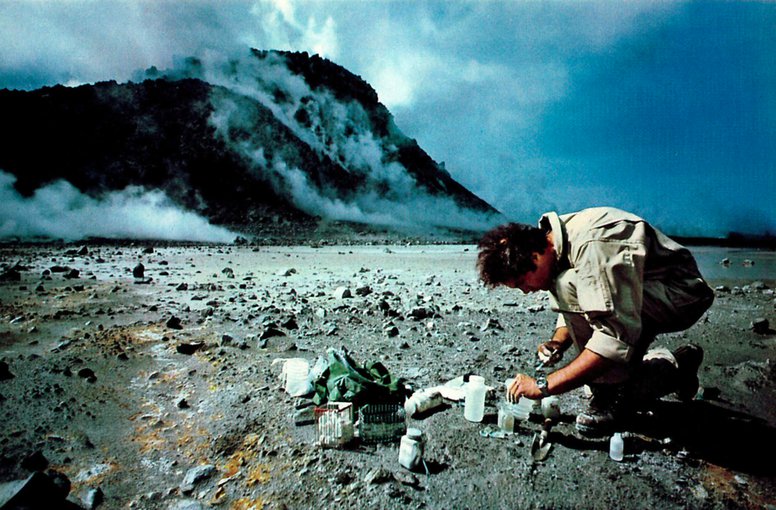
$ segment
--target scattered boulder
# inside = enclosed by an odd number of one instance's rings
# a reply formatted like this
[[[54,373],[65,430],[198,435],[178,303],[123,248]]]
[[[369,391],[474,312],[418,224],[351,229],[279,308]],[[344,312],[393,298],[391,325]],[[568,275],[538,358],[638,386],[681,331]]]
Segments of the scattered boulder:
[[[176,346],[176,352],[187,355],[191,355],[198,351],[204,347],[204,342],[198,342],[194,343],[181,343]]]
[[[37,470],[28,479],[0,483],[0,509],[6,510],[17,509],[80,509],[78,505],[67,500],[67,494],[62,492],[63,487],[49,476]]]
[[[189,494],[193,492],[196,485],[211,477],[216,470],[215,466],[209,464],[203,465],[190,469],[185,476],[180,488],[183,494]]]
[[[179,330],[183,328],[182,327],[181,319],[175,316],[172,316],[171,318],[167,320],[166,325],[168,328],[173,329]]]
[[[24,469],[30,471],[44,471],[49,465],[49,461],[42,452],[38,450],[29,455],[22,460],[20,465]]]
[[[336,289],[334,293],[334,297],[337,299],[342,299],[351,298],[352,296],[351,290],[347,287],[345,286],[341,286]]]
[[[144,275],[145,267],[142,263],[138,263],[133,269],[132,271],[133,275],[136,279],[140,279],[144,278]]]
[[[497,319],[493,318],[488,318],[484,324],[479,329],[484,332],[490,330],[503,330],[503,328]]]
[[[15,377],[13,373],[11,373],[8,363],[4,361],[0,361],[0,381],[8,380]]]
[[[762,318],[757,318],[752,321],[751,326],[752,331],[758,334],[764,335],[770,333],[771,331],[768,319],[760,317]]]
[[[88,368],[84,368],[78,371],[78,376],[86,380],[91,383],[93,383],[97,381],[96,375],[92,369]]]
[[[9,282],[16,282],[21,281],[21,276],[20,272],[12,268],[4,271],[0,275],[0,281]]]
[[[283,336],[287,336],[284,332],[278,329],[273,326],[268,326],[260,333],[259,338],[261,340],[265,340],[269,338]]]

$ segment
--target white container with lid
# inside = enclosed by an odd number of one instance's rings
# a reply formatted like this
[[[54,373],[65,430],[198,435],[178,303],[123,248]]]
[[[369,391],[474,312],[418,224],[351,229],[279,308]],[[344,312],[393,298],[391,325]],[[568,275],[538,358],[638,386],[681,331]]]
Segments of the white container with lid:
[[[554,395],[546,397],[541,400],[541,407],[542,413],[546,419],[547,418],[555,420],[559,419],[561,415],[560,402],[558,397]]]
[[[481,422],[484,416],[484,408],[486,392],[486,388],[484,384],[484,377],[473,375],[470,377],[466,387],[466,391],[464,411],[464,415],[467,420],[474,422]]]
[[[609,451],[609,455],[611,459],[618,462],[624,460],[624,441],[621,432],[615,432],[610,440]]]
[[[399,452],[399,464],[409,470],[414,470],[422,461],[424,450],[424,443],[421,429],[410,427],[407,430],[405,435],[401,437]]]

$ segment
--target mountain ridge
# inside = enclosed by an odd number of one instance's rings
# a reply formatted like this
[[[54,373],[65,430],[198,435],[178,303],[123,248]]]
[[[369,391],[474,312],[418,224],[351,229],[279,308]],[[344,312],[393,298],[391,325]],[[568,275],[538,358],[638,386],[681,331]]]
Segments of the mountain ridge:
[[[0,130],[6,149],[0,151],[0,169],[15,176],[14,190],[28,198],[40,188],[58,180],[66,180],[83,194],[96,198],[130,187],[162,190],[173,203],[237,232],[256,235],[297,225],[308,231],[320,221],[361,223],[381,227],[480,230],[493,223],[500,213],[452,178],[449,173],[395,126],[390,112],[378,100],[377,93],[365,81],[333,62],[303,53],[251,50],[250,57],[209,64],[192,58],[174,70],[147,69],[141,82],[106,81],[71,88],[58,85],[30,91],[0,90],[0,106],[6,114]]]

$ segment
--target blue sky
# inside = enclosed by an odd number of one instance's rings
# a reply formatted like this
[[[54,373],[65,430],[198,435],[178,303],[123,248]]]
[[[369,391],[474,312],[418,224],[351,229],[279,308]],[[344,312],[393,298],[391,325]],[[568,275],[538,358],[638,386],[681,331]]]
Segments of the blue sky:
[[[0,87],[28,89],[58,83],[74,85],[108,79],[129,80],[137,69],[170,67],[175,59],[191,55],[226,54],[247,47],[304,50],[329,58],[368,80],[394,115],[398,126],[438,161],[443,161],[453,177],[515,221],[532,222],[545,210],[564,212],[595,205],[613,205],[637,212],[665,230],[674,234],[723,236],[729,231],[776,233],[776,3],[736,2],[705,2],[371,1],[341,0],[306,2],[283,0],[250,2],[63,0],[26,2],[6,1],[0,4]]]

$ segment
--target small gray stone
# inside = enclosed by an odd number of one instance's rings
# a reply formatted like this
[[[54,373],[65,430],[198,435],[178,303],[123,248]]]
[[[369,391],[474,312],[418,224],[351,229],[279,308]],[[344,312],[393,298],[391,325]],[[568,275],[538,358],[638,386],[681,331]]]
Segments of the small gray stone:
[[[209,478],[216,470],[215,466],[208,464],[198,466],[189,470],[185,476],[183,481],[180,487],[182,492],[186,494],[193,492],[195,486],[201,482]]]
[[[96,488],[89,489],[82,499],[84,505],[87,510],[95,510],[104,500],[104,495],[100,487]]]

